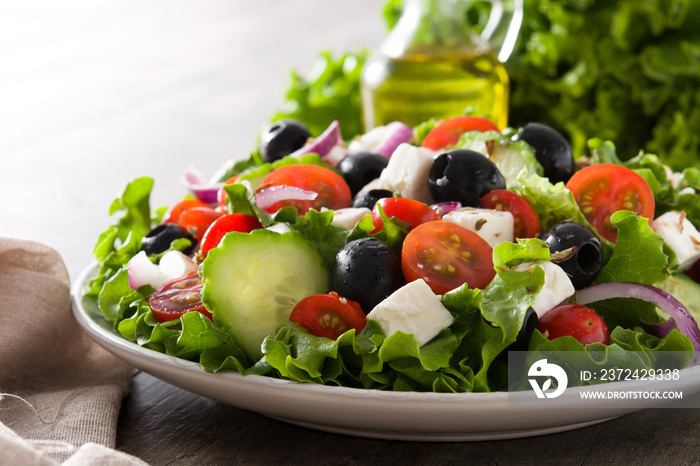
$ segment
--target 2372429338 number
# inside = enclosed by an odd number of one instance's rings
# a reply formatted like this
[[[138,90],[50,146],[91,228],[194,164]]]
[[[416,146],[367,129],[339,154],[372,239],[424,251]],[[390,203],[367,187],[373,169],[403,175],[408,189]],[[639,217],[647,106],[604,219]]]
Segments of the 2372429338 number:
[[[617,381],[642,380],[679,380],[680,376],[680,371],[677,369],[628,369],[617,368],[613,369],[600,369],[598,380],[610,382]]]

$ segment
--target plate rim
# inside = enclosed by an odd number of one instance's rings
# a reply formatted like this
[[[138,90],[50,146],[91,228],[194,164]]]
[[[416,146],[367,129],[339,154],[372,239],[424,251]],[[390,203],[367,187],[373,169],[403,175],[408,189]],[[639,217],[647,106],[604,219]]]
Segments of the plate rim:
[[[530,428],[523,424],[521,428],[510,429],[497,420],[491,420],[492,429],[467,428],[462,430],[430,425],[425,429],[375,427],[367,422],[360,421],[340,423],[328,422],[328,415],[298,412],[294,416],[267,406],[250,397],[253,392],[262,394],[267,402],[279,397],[302,403],[310,397],[327,407],[339,407],[347,411],[360,407],[364,414],[373,409],[392,415],[407,416],[404,403],[413,402],[412,408],[419,413],[430,413],[435,410],[448,417],[452,411],[484,415],[494,409],[506,418],[520,419],[525,416],[541,415],[542,406],[527,408],[507,407],[509,392],[461,393],[402,392],[305,383],[258,375],[242,375],[233,371],[214,373],[205,372],[198,363],[178,358],[143,347],[122,337],[113,330],[108,330],[97,322],[96,318],[108,323],[107,319],[85,308],[82,302],[87,283],[100,264],[94,261],[81,271],[71,288],[72,313],[79,324],[94,341],[116,356],[137,368],[171,384],[206,397],[295,425],[330,432],[372,438],[418,441],[474,441],[518,438],[549,434],[589,426],[647,408],[641,407],[624,408],[594,409],[573,406],[568,409],[554,409],[555,414],[550,422],[534,419]],[[249,397],[239,401],[219,392],[227,387]],[[700,380],[700,366],[682,370],[691,377]],[[605,385],[613,391],[627,382],[613,382]],[[570,387],[565,394],[575,394],[581,387]],[[204,383],[200,386],[192,383],[193,379]]]

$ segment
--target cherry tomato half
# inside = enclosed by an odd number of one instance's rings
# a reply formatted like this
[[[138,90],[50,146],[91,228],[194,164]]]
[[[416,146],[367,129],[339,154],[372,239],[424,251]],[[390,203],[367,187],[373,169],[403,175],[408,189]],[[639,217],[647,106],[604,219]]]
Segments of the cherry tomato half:
[[[188,198],[183,200],[182,200],[173,206],[164,216],[161,223],[178,223],[180,217],[183,212],[193,207],[210,207],[209,205],[203,202],[193,198]]]
[[[198,311],[212,320],[212,315],[204,306],[201,299],[202,281],[196,272],[189,272],[188,274],[170,281],[164,284],[155,291],[149,298],[149,303],[154,315],[159,322],[163,322],[177,319],[187,312]]]
[[[425,280],[435,294],[443,294],[466,283],[471,288],[481,288],[489,284],[495,274],[492,258],[493,251],[490,245],[477,234],[456,224],[440,220],[421,224],[407,234],[402,247],[402,268],[405,279],[409,282],[419,278]]]
[[[649,219],[653,218],[655,207],[654,195],[651,189],[644,179],[632,170],[622,166],[611,164],[595,164],[584,168],[574,174],[565,185],[573,193],[574,197],[586,219],[596,228],[599,234],[610,241],[615,242],[617,237],[616,227],[610,221],[611,214],[619,210],[629,210]]]
[[[610,341],[610,335],[606,324],[602,317],[593,310],[587,307],[577,304],[571,304],[558,307],[549,311],[543,316],[539,320],[538,328],[549,340],[568,335],[573,337],[584,345],[597,342],[609,345]]]
[[[297,323],[308,329],[314,336],[330,338],[334,340],[353,327],[358,332],[364,329],[367,322],[365,314],[358,303],[340,296],[334,292],[326,294],[311,295],[301,300],[294,308],[290,315],[289,320]]]
[[[327,168],[315,165],[298,164],[280,167],[268,174],[262,181],[261,186],[272,186],[285,185],[292,186],[318,193],[317,197],[313,200],[287,200],[276,202],[264,209],[268,212],[273,213],[285,206],[292,206],[297,208],[298,212],[302,215],[312,208],[319,210],[323,207],[334,209],[349,207],[351,200],[350,188],[342,176]]]
[[[421,145],[432,150],[437,150],[455,145],[458,141],[462,134],[471,131],[499,131],[498,127],[491,121],[487,118],[472,116],[457,116],[443,121],[434,127],[425,137]]]
[[[493,190],[481,198],[478,207],[510,212],[514,218],[514,238],[533,238],[539,236],[541,229],[539,218],[534,209],[528,202],[516,193],[506,190]]]
[[[223,213],[208,206],[204,207],[192,207],[182,212],[179,217],[177,224],[193,236],[199,242],[201,241],[206,231],[209,227],[216,219],[220,218]]]
[[[223,185],[219,190],[217,194],[217,202],[218,206],[226,208],[227,204],[228,197],[225,191]],[[237,175],[227,179],[224,183],[224,185],[235,184],[241,177],[241,175]]]
[[[234,213],[224,215],[215,220],[208,228],[204,234],[200,246],[200,251],[206,254],[210,250],[218,245],[223,237],[229,232],[235,231],[248,233],[255,229],[263,228],[257,217],[239,213]]]
[[[371,234],[381,231],[383,227],[383,221],[380,214],[378,206],[380,206],[388,218],[394,217],[405,222],[410,224],[410,228],[412,229],[423,223],[440,219],[440,217],[433,208],[422,202],[408,198],[400,198],[390,197],[380,199],[373,208],[372,213],[372,221],[375,227]]]

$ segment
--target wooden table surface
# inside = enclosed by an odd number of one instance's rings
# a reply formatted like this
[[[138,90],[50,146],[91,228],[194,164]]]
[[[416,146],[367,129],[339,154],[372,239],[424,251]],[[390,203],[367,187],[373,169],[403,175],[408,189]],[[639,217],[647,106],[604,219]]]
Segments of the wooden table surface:
[[[107,211],[113,198],[130,179],[145,175],[156,178],[153,205],[170,205],[184,194],[179,177],[189,164],[208,176],[229,158],[246,157],[262,124],[280,107],[291,67],[308,72],[321,48],[337,53],[379,43],[384,33],[379,0],[291,0],[283,1],[179,0],[28,1],[0,3],[0,235],[32,239],[51,245],[61,253],[73,279],[91,260],[91,249],[100,231],[108,225]],[[526,439],[466,443],[425,443],[364,439],[320,432],[290,425],[197,396],[138,372],[119,419],[117,447],[153,464],[575,464],[690,464],[700,462],[700,409],[651,409],[580,430]]]

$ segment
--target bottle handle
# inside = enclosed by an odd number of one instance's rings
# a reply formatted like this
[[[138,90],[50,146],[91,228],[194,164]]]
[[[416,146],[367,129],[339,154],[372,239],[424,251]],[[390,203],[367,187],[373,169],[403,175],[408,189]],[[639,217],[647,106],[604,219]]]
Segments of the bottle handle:
[[[481,37],[486,40],[497,53],[499,61],[505,62],[513,52],[521,25],[523,18],[523,0],[485,0],[492,4],[491,13],[489,19],[482,32]]]

